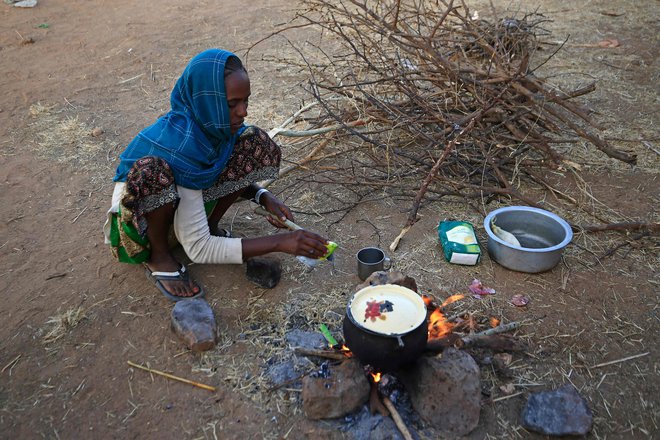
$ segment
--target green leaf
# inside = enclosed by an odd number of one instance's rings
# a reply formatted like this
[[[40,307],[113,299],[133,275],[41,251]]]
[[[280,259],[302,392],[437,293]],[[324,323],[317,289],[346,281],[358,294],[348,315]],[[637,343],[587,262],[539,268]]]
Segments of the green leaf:
[[[36,27],[44,29],[47,29],[51,26],[47,23],[44,23],[40,24]]]

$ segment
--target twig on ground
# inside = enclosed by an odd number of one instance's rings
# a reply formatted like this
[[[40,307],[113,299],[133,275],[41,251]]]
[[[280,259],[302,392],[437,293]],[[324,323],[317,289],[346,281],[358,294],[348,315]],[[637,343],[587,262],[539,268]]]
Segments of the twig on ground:
[[[639,358],[646,356],[650,354],[650,352],[647,352],[635,355],[634,355],[619,359],[598,364],[590,367],[588,368],[599,368],[624,362]]]
[[[180,377],[167,373],[157,370],[139,365],[129,361],[126,362],[133,367],[146,371],[150,373],[155,374],[174,380],[192,385],[196,387],[211,391],[216,391],[215,387],[207,385]]]
[[[652,232],[660,231],[660,224],[656,223],[632,222],[625,222],[623,223],[613,223],[602,225],[583,225],[585,226],[578,225],[573,227],[574,230],[579,232],[581,230],[592,232],[611,231],[628,231],[645,229]]]
[[[20,354],[17,356],[4,367],[3,368],[0,372],[0,373],[4,373],[4,371],[16,364],[20,358],[21,358],[22,354]]]
[[[465,336],[461,338],[464,344],[467,345],[471,344],[474,341],[483,336],[493,335],[513,330],[519,328],[522,323],[515,321],[507,324],[503,324],[493,328],[471,335]]]
[[[613,255],[616,251],[625,246],[627,246],[634,242],[650,235],[650,231],[644,231],[631,237],[631,239],[619,244],[608,250],[602,254],[598,258],[599,260],[607,257]]]

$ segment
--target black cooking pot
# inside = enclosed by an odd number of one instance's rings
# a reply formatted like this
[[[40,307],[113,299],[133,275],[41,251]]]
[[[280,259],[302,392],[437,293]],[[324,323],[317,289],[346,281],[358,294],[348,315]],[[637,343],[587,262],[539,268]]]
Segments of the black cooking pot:
[[[428,335],[428,329],[426,308],[422,299],[416,292],[401,286],[388,284],[377,286],[369,286],[355,293],[348,304],[343,322],[343,331],[346,344],[353,354],[362,362],[370,365],[380,372],[392,371],[415,361],[425,349]]]

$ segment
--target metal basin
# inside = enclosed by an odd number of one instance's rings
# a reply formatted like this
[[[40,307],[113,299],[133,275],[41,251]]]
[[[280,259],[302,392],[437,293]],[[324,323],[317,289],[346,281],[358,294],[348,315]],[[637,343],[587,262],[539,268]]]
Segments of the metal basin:
[[[571,228],[567,222],[553,213],[537,208],[522,206],[500,208],[488,214],[484,220],[484,227],[488,235],[488,251],[491,258],[506,268],[517,271],[531,273],[537,273],[549,270],[556,266],[560,260],[564,248],[571,242],[573,235]],[[495,225],[515,235],[522,246],[517,246],[507,243],[495,235],[491,228],[491,219],[496,218]]]

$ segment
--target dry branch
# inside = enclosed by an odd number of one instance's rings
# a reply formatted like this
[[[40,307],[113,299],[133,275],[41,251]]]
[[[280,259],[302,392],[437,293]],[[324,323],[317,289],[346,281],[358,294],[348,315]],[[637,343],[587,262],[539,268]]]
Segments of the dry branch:
[[[600,133],[600,128],[587,108],[574,100],[596,90],[593,83],[571,90],[561,91],[537,73],[540,66],[550,61],[557,51],[541,59],[536,37],[550,34],[542,26],[548,19],[541,14],[473,19],[464,2],[420,0],[309,0],[291,27],[296,29],[301,23],[319,29],[326,45],[307,45],[314,50],[295,47],[308,71],[310,79],[308,89],[318,105],[318,116],[304,119],[310,126],[301,131],[311,133],[324,127],[343,127],[337,134],[351,142],[337,142],[330,147],[345,152],[348,165],[332,171],[331,182],[317,173],[312,181],[324,181],[324,190],[350,182],[358,187],[349,189],[359,201],[375,190],[391,195],[404,184],[416,186],[406,220],[399,235],[390,245],[393,250],[416,221],[418,212],[430,193],[463,198],[514,199],[531,206],[545,207],[544,201],[523,192],[520,184],[525,182],[544,191],[558,192],[545,179],[543,170],[557,170],[574,163],[570,147],[582,139],[610,157],[629,163],[635,163],[635,155],[611,147]],[[353,121],[369,121],[357,131]],[[363,146],[356,153],[355,144]]]

